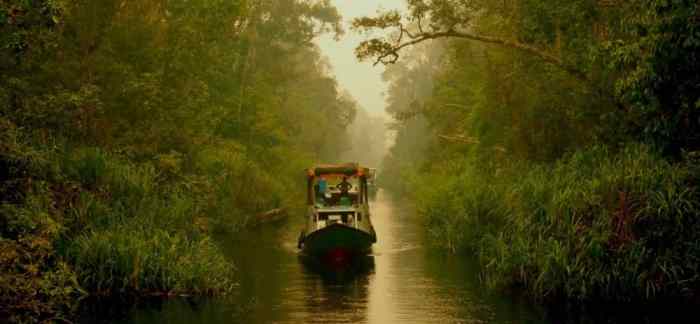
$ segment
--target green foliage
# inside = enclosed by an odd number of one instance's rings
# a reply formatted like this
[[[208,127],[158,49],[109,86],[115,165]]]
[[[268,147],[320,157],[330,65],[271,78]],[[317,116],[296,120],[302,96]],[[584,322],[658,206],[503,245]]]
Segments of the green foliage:
[[[152,293],[211,294],[227,292],[232,285],[231,265],[210,237],[211,231],[242,231],[249,217],[272,208],[303,205],[298,179],[300,170],[314,162],[336,156],[347,144],[344,130],[355,117],[355,102],[340,93],[312,39],[323,32],[341,33],[339,13],[328,1],[115,1],[46,1],[0,1],[0,220],[4,261],[0,272],[3,307],[0,316],[38,321],[55,316],[69,316],[82,285],[88,294]],[[34,251],[24,245],[37,241],[46,245],[44,250]],[[38,267],[31,275],[20,275],[27,266]]]
[[[75,151],[64,163],[65,174],[82,184],[93,188],[93,192],[82,192],[76,198],[67,223],[80,231],[79,238],[65,241],[67,256],[75,266],[80,283],[91,292],[100,294],[127,293],[208,294],[227,292],[230,288],[232,280],[232,267],[207,235],[193,225],[207,207],[186,189],[188,183],[169,184],[161,182],[152,163],[138,164],[112,156],[92,147]],[[208,270],[217,275],[204,275]]]
[[[357,48],[359,58],[375,57],[380,62],[395,63],[399,53],[409,46],[440,38],[452,38],[456,57],[448,59],[443,73],[448,83],[435,89],[438,105],[445,99],[474,111],[471,115],[458,109],[442,109],[425,115],[433,118],[446,117],[458,126],[441,120],[434,124],[454,128],[466,124],[475,130],[493,131],[547,152],[529,152],[549,159],[558,157],[568,148],[588,143],[593,139],[616,144],[628,136],[662,148],[665,154],[678,158],[682,152],[697,150],[697,137],[698,75],[698,5],[696,1],[665,1],[645,0],[626,2],[569,1],[565,4],[540,0],[496,3],[484,1],[466,2],[420,0],[409,2],[409,10],[404,16],[391,12],[372,18],[365,17],[355,21],[354,26],[360,30],[391,29],[397,33],[366,41]],[[552,134],[551,128],[565,127],[574,131]],[[538,143],[542,138],[555,139],[560,143]],[[476,137],[482,144],[486,134],[464,134]],[[506,117],[506,129],[501,125]],[[496,125],[490,121],[498,117]],[[470,126],[469,120],[478,122]]]
[[[486,170],[468,162],[456,161],[460,168],[456,170],[448,164],[440,169],[438,176],[419,184],[429,189],[418,194],[419,210],[424,215],[436,242],[454,250],[468,250],[477,254],[485,267],[484,273],[491,284],[504,287],[522,284],[537,298],[548,299],[564,296],[581,300],[601,299],[623,301],[634,299],[652,299],[662,296],[682,296],[697,284],[696,274],[700,265],[694,256],[698,251],[698,224],[696,217],[699,208],[697,187],[689,186],[698,177],[685,166],[668,164],[646,147],[633,145],[618,153],[612,153],[603,148],[594,148],[572,154],[560,160],[552,167],[540,164],[520,164],[508,170]]]
[[[504,222],[508,213],[508,209],[500,204],[501,197],[500,184],[494,181],[481,176],[485,170],[481,170],[475,165],[466,161],[456,161],[447,165],[445,170],[435,169],[431,170],[431,176],[427,183],[417,182],[414,187],[423,189],[418,191],[416,196],[420,213],[425,217],[431,236],[435,242],[454,252],[472,248],[471,244],[478,242],[489,233],[494,234],[503,229]]]
[[[72,313],[76,305],[76,301],[85,295],[71,265],[65,261],[55,248],[55,243],[59,238],[64,229],[60,216],[55,214],[54,209],[51,188],[45,180],[40,178],[35,180],[31,176],[53,175],[52,169],[46,170],[47,164],[40,158],[45,157],[33,149],[23,150],[25,144],[19,130],[9,123],[4,123],[0,133],[3,140],[0,146],[0,165],[2,165],[0,193],[0,317],[19,322],[33,322],[43,318],[61,316]]]
[[[696,190],[697,160],[687,158],[697,150],[698,104],[698,1],[541,1],[456,1],[410,0],[405,14],[387,13],[355,20],[354,27],[361,30],[390,29],[393,33],[374,34],[357,48],[357,56],[392,64],[385,73],[390,84],[388,111],[397,119],[397,141],[385,161],[383,179],[396,188],[414,195],[436,241],[447,249],[477,252],[485,266],[486,278],[500,286],[524,285],[538,298],[602,299],[608,300],[653,299],[658,296],[691,297],[696,294],[698,272],[696,238],[697,194]]]
[[[100,186],[104,180],[103,178],[105,175],[107,167],[107,158],[103,152],[98,148],[88,148],[77,152],[76,152],[71,160],[65,162],[66,175],[76,180],[86,186],[93,188]]]
[[[616,81],[615,88],[618,95],[629,105],[626,120],[630,128],[639,138],[663,148],[665,153],[678,157],[682,151],[692,151],[700,149],[700,143],[697,134],[700,124],[698,109],[700,105],[700,78],[697,72],[700,68],[700,19],[698,15],[700,5],[695,1],[669,1],[642,0],[633,2],[624,8],[632,12],[612,27],[623,36],[607,42],[605,48],[612,64],[618,69],[627,72]]]
[[[70,254],[73,260],[80,281],[84,287],[98,294],[128,293],[176,295],[183,294],[217,294],[228,291],[232,288],[233,276],[233,269],[229,261],[225,259],[215,244],[207,237],[190,237],[156,227],[137,224],[126,224],[104,231],[92,231],[79,237],[73,244]]]

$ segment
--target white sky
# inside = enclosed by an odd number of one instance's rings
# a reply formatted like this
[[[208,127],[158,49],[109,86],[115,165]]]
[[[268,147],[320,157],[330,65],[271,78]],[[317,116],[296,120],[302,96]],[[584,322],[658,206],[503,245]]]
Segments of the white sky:
[[[324,55],[328,57],[335,76],[341,89],[347,90],[359,104],[373,116],[385,116],[384,110],[385,104],[383,94],[388,87],[381,79],[381,75],[384,70],[382,65],[373,66],[371,61],[360,62],[355,58],[354,49],[365,38],[350,30],[350,23],[353,18],[370,15],[375,16],[379,8],[387,10],[396,9],[405,9],[404,0],[330,0],[338,9],[343,18],[346,33],[339,41],[335,41],[332,35],[325,35],[316,41]]]

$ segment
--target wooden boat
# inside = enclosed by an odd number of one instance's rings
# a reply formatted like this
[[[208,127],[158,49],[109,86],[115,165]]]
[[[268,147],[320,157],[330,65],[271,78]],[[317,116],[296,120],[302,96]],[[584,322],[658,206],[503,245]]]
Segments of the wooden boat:
[[[376,235],[371,222],[368,200],[367,176],[369,170],[354,163],[321,165],[308,170],[307,177],[307,211],[305,228],[301,231],[298,241],[298,245],[305,253],[334,259],[340,259],[369,252],[372,244],[376,242]]]

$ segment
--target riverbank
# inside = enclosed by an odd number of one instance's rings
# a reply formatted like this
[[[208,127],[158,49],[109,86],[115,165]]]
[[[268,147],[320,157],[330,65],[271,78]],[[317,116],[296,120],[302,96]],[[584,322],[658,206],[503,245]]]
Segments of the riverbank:
[[[236,281],[231,260],[226,258],[210,234],[217,232],[235,233],[243,228],[258,205],[238,204],[231,196],[244,200],[251,187],[263,193],[264,178],[251,174],[251,167],[237,167],[217,158],[198,156],[195,160],[199,173],[175,175],[162,165],[164,161],[138,161],[97,148],[39,148],[28,145],[4,146],[0,156],[4,168],[2,192],[2,225],[0,286],[2,302],[0,316],[15,321],[37,321],[54,317],[69,318],[83,297],[92,296],[165,295],[215,295],[228,293]],[[3,138],[3,143],[22,143],[20,138]],[[229,176],[221,177],[207,171],[229,171]],[[258,201],[273,206],[274,195],[270,194],[266,202]],[[256,183],[241,182],[242,178]],[[13,133],[5,129],[4,135]]]
[[[457,253],[471,253],[479,257],[486,282],[499,289],[522,285],[535,299],[545,302],[566,300],[575,301],[645,302],[674,298],[696,300],[700,250],[700,224],[697,220],[700,198],[697,188],[697,161],[688,156],[682,162],[672,163],[663,159],[650,148],[640,145],[632,145],[615,153],[599,146],[569,155],[552,164],[516,163],[494,168],[476,161],[462,160],[435,166],[426,173],[419,175],[410,187],[421,188],[416,194],[419,210],[426,222],[431,236],[438,245]]]

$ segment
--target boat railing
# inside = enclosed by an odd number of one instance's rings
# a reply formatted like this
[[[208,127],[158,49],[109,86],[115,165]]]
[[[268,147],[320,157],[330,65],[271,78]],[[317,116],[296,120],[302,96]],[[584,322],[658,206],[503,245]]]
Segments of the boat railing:
[[[319,217],[316,220],[317,226],[315,227],[320,228],[332,225],[337,223],[357,228],[362,219],[356,214],[358,213],[354,212],[320,212],[317,217]]]

